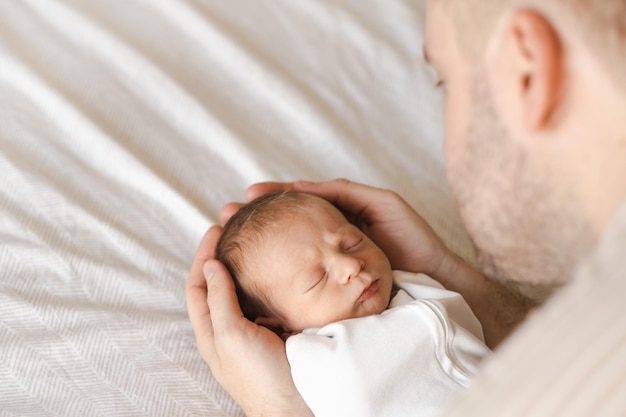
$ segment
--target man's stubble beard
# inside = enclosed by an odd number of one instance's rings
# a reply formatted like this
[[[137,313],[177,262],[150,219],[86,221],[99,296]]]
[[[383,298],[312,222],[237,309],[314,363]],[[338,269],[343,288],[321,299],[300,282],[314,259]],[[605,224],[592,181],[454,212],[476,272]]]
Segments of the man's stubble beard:
[[[466,132],[465,148],[456,151],[454,160],[448,162],[449,181],[458,204],[461,215],[475,247],[479,267],[485,275],[504,284],[537,301],[543,301],[557,288],[568,281],[577,263],[593,244],[595,238],[579,204],[567,193],[555,186],[549,167],[542,167],[532,160],[524,148],[512,138],[499,119],[486,83],[477,76],[474,80],[470,125]]]

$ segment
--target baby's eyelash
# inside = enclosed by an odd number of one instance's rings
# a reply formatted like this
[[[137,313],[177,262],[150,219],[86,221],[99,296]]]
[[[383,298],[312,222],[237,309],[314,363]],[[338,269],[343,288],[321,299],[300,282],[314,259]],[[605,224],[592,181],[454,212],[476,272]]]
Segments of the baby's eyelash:
[[[345,246],[344,249],[346,251],[351,249],[357,246],[363,241],[363,237],[360,237],[358,240]]]
[[[312,290],[322,282],[326,275],[326,272],[325,272],[318,278],[320,279],[316,280],[314,284],[305,291],[305,293],[310,291]]]

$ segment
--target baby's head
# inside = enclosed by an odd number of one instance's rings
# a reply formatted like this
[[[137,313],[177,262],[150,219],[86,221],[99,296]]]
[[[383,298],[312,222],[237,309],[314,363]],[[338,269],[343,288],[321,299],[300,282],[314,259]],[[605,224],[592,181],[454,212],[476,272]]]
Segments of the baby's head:
[[[392,274],[390,264],[386,256],[360,229],[348,222],[341,212],[326,200],[310,195],[295,193],[276,193],[263,196],[242,207],[226,224],[216,249],[216,258],[225,264],[235,281],[237,292],[244,314],[248,319],[290,332],[298,332],[306,328],[320,327],[335,321],[380,313],[387,307],[392,289]]]

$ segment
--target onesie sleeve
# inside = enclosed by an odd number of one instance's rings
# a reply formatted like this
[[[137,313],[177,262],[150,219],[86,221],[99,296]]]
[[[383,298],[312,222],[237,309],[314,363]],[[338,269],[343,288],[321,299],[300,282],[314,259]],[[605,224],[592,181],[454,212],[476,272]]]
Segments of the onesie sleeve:
[[[439,283],[425,274],[394,270],[393,275],[394,281],[406,294],[400,294],[392,300],[390,307],[394,307],[415,300],[435,300],[443,306],[449,319],[466,330],[472,335],[484,343],[484,336],[482,326],[465,300],[459,293],[447,290]]]

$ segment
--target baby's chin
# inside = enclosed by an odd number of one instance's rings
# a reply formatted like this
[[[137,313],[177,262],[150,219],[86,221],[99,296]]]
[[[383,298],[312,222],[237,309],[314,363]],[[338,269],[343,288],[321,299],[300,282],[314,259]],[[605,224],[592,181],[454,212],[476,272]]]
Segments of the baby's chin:
[[[385,285],[381,283],[377,292],[374,296],[367,300],[363,301],[362,308],[360,316],[364,316],[373,315],[379,314],[386,310],[390,302],[391,292],[391,285]]]
[[[367,306],[362,306],[362,308],[353,316],[350,318],[361,318],[365,317],[378,315],[382,313],[386,310],[387,305],[383,305],[383,303],[372,303]]]

